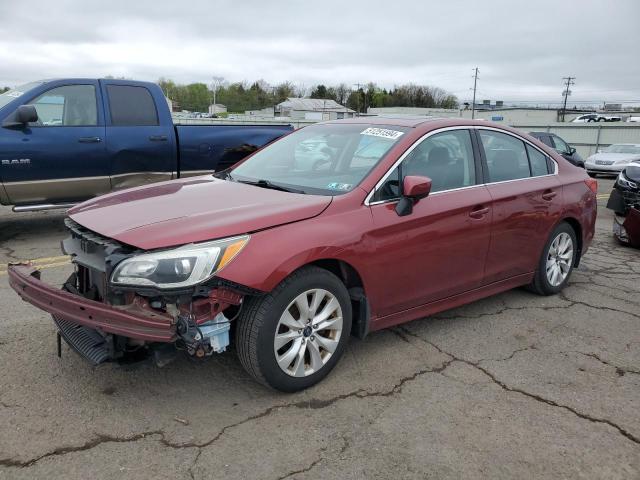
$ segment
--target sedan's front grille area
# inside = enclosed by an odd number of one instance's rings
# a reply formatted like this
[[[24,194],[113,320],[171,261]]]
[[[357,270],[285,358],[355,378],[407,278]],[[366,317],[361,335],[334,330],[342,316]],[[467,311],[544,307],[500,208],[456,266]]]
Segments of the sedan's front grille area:
[[[64,221],[67,228],[71,231],[73,236],[96,245],[104,247],[123,248],[124,245],[114,240],[94,232],[84,227],[71,219],[68,216]]]

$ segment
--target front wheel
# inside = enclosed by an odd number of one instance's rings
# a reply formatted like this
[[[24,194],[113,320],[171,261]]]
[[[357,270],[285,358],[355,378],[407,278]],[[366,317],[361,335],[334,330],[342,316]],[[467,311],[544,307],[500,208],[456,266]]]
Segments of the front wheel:
[[[572,272],[574,266],[577,253],[577,244],[576,235],[572,227],[567,223],[563,222],[554,229],[544,247],[534,279],[530,286],[533,291],[541,295],[551,295],[560,292],[566,285]]]
[[[248,298],[239,317],[236,333],[236,346],[242,365],[257,381],[281,391],[292,392],[308,388],[323,379],[333,368],[343,353],[350,335],[352,310],[348,291],[340,279],[329,271],[309,265],[295,272],[284,280],[271,292],[263,296]]]

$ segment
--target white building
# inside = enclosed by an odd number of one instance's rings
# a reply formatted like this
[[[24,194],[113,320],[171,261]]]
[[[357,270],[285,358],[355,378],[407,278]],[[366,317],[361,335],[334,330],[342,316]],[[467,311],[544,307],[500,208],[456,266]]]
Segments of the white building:
[[[211,104],[208,109],[208,113],[213,115],[214,114],[225,113],[227,112],[227,108],[225,105],[221,104]]]
[[[331,99],[292,98],[289,98],[285,101],[275,106],[275,117],[288,117],[294,120],[314,120],[318,121],[350,118],[355,116],[355,111],[344,106]]]

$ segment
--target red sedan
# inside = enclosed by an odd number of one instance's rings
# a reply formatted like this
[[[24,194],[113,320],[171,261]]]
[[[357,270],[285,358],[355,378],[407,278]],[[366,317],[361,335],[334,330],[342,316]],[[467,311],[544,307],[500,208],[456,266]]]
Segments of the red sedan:
[[[162,365],[176,349],[201,360],[223,351],[234,338],[241,363],[256,380],[286,392],[312,386],[329,373],[343,353],[350,335],[364,337],[368,332],[420,318],[525,284],[542,296],[560,292],[593,239],[596,214],[596,182],[536,139],[503,126],[459,119],[399,119],[376,117],[316,124],[297,131],[260,150],[230,170],[207,176],[178,180],[109,194],[73,207],[66,222],[70,232],[62,247],[78,267],[60,291],[40,281],[38,272],[26,264],[9,268],[11,285],[23,299],[52,314],[62,337],[77,351],[95,363],[151,354]]]

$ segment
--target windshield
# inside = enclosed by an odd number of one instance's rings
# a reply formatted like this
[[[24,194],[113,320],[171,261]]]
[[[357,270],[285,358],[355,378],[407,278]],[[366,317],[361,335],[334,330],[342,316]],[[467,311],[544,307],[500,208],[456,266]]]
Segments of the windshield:
[[[307,193],[327,195],[338,195],[350,191],[358,185],[389,150],[409,129],[405,127],[358,124],[319,124],[303,128],[279,140],[259,151],[243,163],[230,171],[231,179],[236,181],[259,182],[262,187],[267,183]]]
[[[33,82],[19,86],[4,93],[0,94],[0,108],[1,108],[30,90],[42,84],[44,82],[41,81],[37,82]]]
[[[640,154],[640,145],[628,144],[613,144],[603,149],[602,152],[609,153],[635,154]]]

